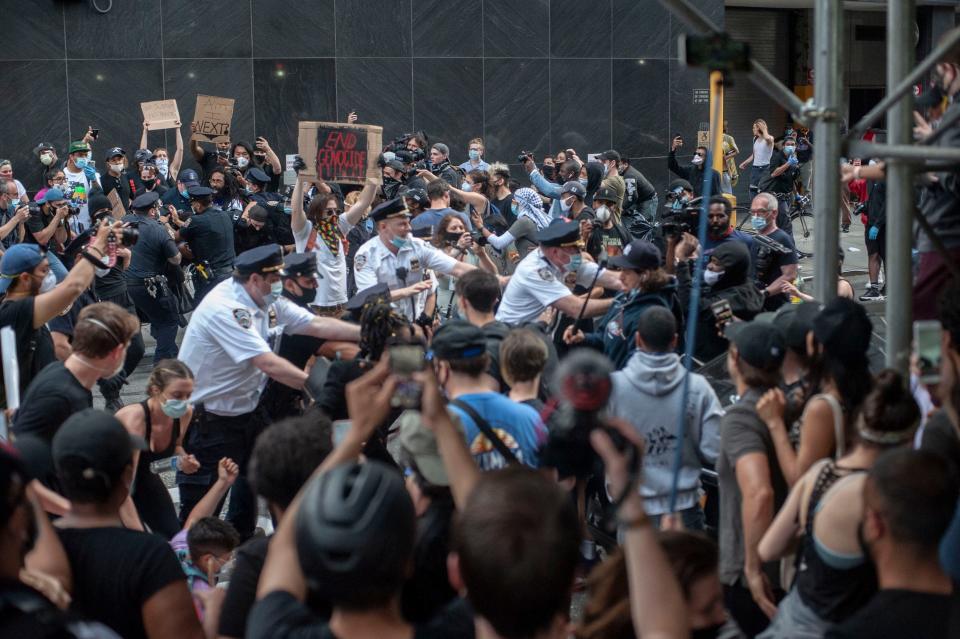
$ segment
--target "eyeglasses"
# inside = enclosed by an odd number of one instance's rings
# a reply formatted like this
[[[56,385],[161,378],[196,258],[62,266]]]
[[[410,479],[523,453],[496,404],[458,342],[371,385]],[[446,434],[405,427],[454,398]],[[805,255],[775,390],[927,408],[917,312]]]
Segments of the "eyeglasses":
[[[774,209],[766,208],[758,208],[756,209],[750,209],[750,213],[756,215],[762,215],[762,214],[770,211]]]

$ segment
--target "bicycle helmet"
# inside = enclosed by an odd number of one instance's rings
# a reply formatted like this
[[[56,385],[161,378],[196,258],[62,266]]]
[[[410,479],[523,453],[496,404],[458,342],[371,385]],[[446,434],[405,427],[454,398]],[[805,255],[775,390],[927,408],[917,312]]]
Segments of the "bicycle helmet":
[[[400,474],[383,463],[370,461],[362,464],[350,463],[338,466],[311,481],[305,491],[296,520],[296,543],[300,564],[309,587],[320,597],[336,604],[357,606],[381,604],[399,592],[411,560],[416,528],[414,509]]]

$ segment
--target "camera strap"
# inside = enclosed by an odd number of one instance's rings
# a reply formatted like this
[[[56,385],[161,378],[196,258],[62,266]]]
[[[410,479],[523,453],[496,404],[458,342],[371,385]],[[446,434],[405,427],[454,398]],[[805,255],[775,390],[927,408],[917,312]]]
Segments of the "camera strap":
[[[485,419],[483,419],[475,409],[464,401],[457,399],[453,399],[448,402],[459,408],[469,415],[479,429],[501,455],[508,464],[520,464],[519,460]]]

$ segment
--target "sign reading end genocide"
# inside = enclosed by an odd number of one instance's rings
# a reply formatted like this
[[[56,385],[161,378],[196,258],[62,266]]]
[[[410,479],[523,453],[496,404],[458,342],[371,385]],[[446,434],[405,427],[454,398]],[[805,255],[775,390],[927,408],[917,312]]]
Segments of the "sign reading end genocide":
[[[317,176],[327,181],[363,185],[367,178],[379,179],[380,173],[376,163],[381,149],[382,127],[377,126],[324,122],[299,122],[298,150],[306,165],[302,175]]]
[[[228,142],[230,138],[230,130],[235,99],[202,95],[198,94],[193,123],[193,129],[192,140],[212,142]]]

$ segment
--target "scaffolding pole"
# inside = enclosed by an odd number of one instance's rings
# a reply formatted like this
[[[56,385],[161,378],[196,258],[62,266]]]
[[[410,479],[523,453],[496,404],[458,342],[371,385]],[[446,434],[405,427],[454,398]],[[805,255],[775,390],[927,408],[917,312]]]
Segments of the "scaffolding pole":
[[[815,77],[814,98],[818,115],[814,124],[814,140],[816,151],[814,163],[814,199],[815,237],[814,260],[815,271],[814,296],[824,303],[836,297],[839,268],[837,257],[837,245],[839,237],[840,184],[839,163],[841,155],[840,114],[842,104],[843,70],[841,62],[843,54],[843,8],[841,0],[816,0],[814,12],[815,34]]]
[[[887,187],[886,278],[888,301],[885,311],[887,347],[886,364],[906,377],[909,373],[909,362],[911,349],[912,319],[912,270],[911,266],[913,189],[911,163],[903,158],[891,157],[886,164]],[[889,0],[887,10],[887,89],[890,94],[910,75],[915,56],[913,27],[915,18],[914,0]],[[905,99],[894,100],[887,117],[888,141],[891,146],[908,145],[912,142],[912,93],[905,93]],[[932,148],[918,148],[929,155]]]

